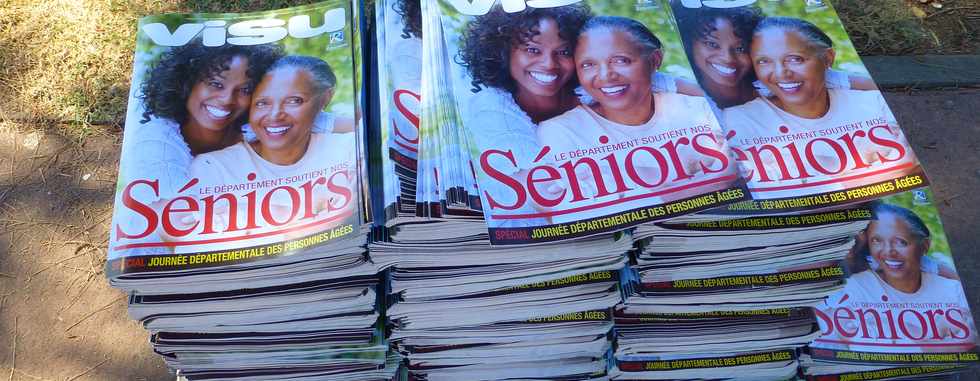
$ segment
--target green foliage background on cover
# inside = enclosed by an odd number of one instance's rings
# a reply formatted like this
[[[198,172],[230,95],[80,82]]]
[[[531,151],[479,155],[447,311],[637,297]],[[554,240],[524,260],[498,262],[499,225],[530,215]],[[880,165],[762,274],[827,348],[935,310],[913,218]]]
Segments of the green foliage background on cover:
[[[330,9],[341,7],[345,8],[347,20],[344,30],[345,43],[330,45],[330,32],[311,38],[300,39],[289,36],[274,43],[283,48],[285,54],[315,56],[325,60],[333,69],[338,81],[331,103],[326,110],[353,117],[354,102],[353,87],[353,65],[351,44],[353,40],[350,2],[342,0],[330,1],[284,9],[247,13],[216,13],[170,14],[148,16],[140,19],[136,45],[134,75],[133,79],[134,89],[138,95],[138,84],[144,82],[147,71],[155,65],[163,54],[171,48],[154,44],[142,30],[143,25],[151,23],[164,23],[173,32],[180,24],[200,22],[211,20],[227,20],[229,25],[240,21],[271,18],[286,20],[293,15],[308,14],[311,18],[311,26],[315,28],[324,23],[324,12]]]

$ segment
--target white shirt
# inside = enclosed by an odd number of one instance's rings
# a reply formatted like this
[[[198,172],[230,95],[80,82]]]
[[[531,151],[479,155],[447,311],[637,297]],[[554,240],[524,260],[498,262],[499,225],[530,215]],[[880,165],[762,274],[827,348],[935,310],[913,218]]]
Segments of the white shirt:
[[[136,180],[155,180],[159,182],[159,195],[155,194],[149,187],[141,186],[132,188],[132,197],[148,205],[160,200],[175,198],[177,193],[190,179],[188,169],[193,158],[190,148],[182,136],[179,124],[169,119],[152,117],[148,122],[135,124],[135,128],[126,131],[122,152],[118,183],[125,186]],[[145,219],[134,212],[121,206],[121,201],[117,200],[113,221],[128,233],[141,232],[147,228]],[[129,256],[172,253],[172,249],[165,247],[130,248],[123,251],[109,250],[109,260],[124,256]],[[127,239],[124,244],[160,242],[160,238],[155,233],[138,240]],[[118,243],[116,229],[111,229],[111,242]],[[121,191],[116,195],[121,198]]]
[[[154,179],[159,181],[160,199],[168,199],[174,197],[179,189],[189,180],[188,169],[193,158],[190,148],[182,136],[179,124],[171,120],[153,117],[146,123],[137,124],[135,130],[127,132],[122,156],[123,160],[120,170],[120,184],[126,184],[138,179]],[[149,197],[138,197],[145,202],[152,201]]]
[[[351,183],[356,181],[356,145],[353,133],[335,134],[312,133],[306,154],[294,164],[280,165],[264,160],[248,143],[242,142],[218,151],[198,155],[191,164],[190,174],[201,181],[197,189],[201,192],[200,197],[222,193],[234,193],[239,199],[237,215],[238,226],[245,226],[249,210],[243,194],[255,191],[257,203],[262,203],[267,194],[277,186],[288,185],[296,188],[321,176],[329,178],[334,172],[350,171],[347,177],[339,176],[334,181],[348,187],[356,199],[357,189]],[[270,204],[281,212],[274,217],[279,221],[285,221],[294,204],[286,191],[277,191],[270,196]],[[248,188],[241,190],[217,192],[215,187],[249,183],[261,183],[265,180],[288,179],[281,183],[256,189]],[[319,212],[329,196],[326,185],[314,185],[314,212]],[[262,218],[257,218],[259,229],[250,230],[247,234],[282,229],[261,222]],[[228,224],[220,218],[216,218],[215,229],[220,232],[208,238],[223,237],[221,232]],[[353,199],[347,204],[347,208],[357,208],[357,201]],[[262,239],[261,242],[282,241],[282,237]],[[234,246],[244,246],[243,241],[235,241]],[[192,251],[204,251],[200,246],[194,246]],[[302,206],[294,220],[304,213]],[[248,180],[249,175],[255,173],[255,180]],[[323,171],[320,175],[310,174],[315,171]],[[243,235],[242,230],[230,234]],[[219,217],[228,216],[219,210]]]
[[[861,319],[837,319],[848,333],[858,332],[856,336],[850,338],[837,335],[823,338],[838,341],[881,344],[906,344],[902,346],[885,346],[815,342],[814,347],[833,347],[855,351],[878,352],[953,352],[957,350],[949,347],[908,346],[907,344],[945,343],[973,343],[976,338],[971,312],[960,282],[927,272],[922,272],[920,289],[913,293],[906,293],[895,289],[886,282],[875,271],[869,270],[852,275],[847,281],[846,287],[839,293],[828,298],[826,308],[846,307],[854,311],[854,317],[858,316],[857,310],[874,309],[883,320],[879,321],[872,317],[865,317],[866,327],[861,327]],[[961,320],[969,327],[971,334],[964,338],[967,333],[961,328],[950,323],[944,316],[950,308],[961,309]],[[900,315],[906,331],[914,337],[925,336],[922,340],[913,340],[906,337],[900,327],[893,327],[898,333],[895,340],[891,338],[892,325],[888,321],[886,310],[897,322]],[[934,313],[935,332],[925,312],[942,309],[943,315]],[[926,319],[920,320],[911,312],[901,313],[906,310],[913,310]],[[817,319],[823,330],[828,329],[822,319]],[[883,338],[878,337],[879,325],[885,334]],[[833,319],[834,310],[830,310],[829,317]],[[866,330],[870,338],[863,337]],[[940,339],[934,339],[937,331]],[[954,333],[961,339],[953,338]],[[838,313],[846,317],[846,313]]]
[[[769,144],[780,149],[790,176],[795,179],[781,179],[779,164],[774,156],[764,151],[761,155],[768,178],[781,181],[761,182],[758,171],[748,179],[749,189],[802,184],[829,180],[895,166],[901,162],[882,163],[878,157],[878,153],[887,158],[896,158],[900,155],[895,149],[872,143],[867,137],[855,137],[853,141],[864,162],[871,166],[860,170],[851,170],[854,166],[853,158],[848,154],[848,167],[836,175],[826,175],[820,172],[808,161],[804,159],[804,167],[811,177],[800,180],[800,173],[794,164],[791,154],[783,147],[794,141],[803,158],[807,143],[821,137],[836,141],[846,154],[847,146],[838,139],[844,134],[853,134],[859,130],[867,134],[872,127],[883,124],[891,126],[893,132],[879,131],[877,135],[896,140],[906,149],[906,158],[900,162],[915,161],[914,155],[884,99],[879,91],[869,91],[829,89],[829,110],[822,117],[811,119],[799,117],[782,110],[766,98],[760,97],[745,104],[725,109],[723,113],[725,131],[735,134],[729,141],[733,148],[741,149],[750,159],[739,163],[744,172],[757,170],[748,148],[760,144]],[[854,182],[850,184],[834,183],[799,189],[752,192],[757,198],[765,199],[835,191],[857,186]],[[818,163],[828,171],[836,171],[841,165],[833,147],[824,143],[813,143],[813,151]],[[895,175],[886,173],[880,176],[863,178],[855,180],[865,184],[883,180]],[[794,134],[811,135],[801,139],[769,141],[773,139],[783,139]],[[833,132],[829,130],[844,126],[848,131]],[[780,127],[786,127],[785,133],[780,131]]]
[[[654,93],[655,114],[646,123],[636,126],[623,125],[606,119],[587,106],[579,106],[566,113],[542,123],[538,129],[538,138],[541,144],[552,148],[548,156],[563,158],[576,162],[584,157],[576,152],[590,148],[632,142],[637,146],[659,147],[681,135],[691,139],[695,134],[692,129],[697,126],[703,126],[712,130],[724,153],[724,142],[720,137],[720,130],[705,98],[672,93]],[[645,195],[671,186],[673,179],[677,177],[676,170],[668,162],[669,174],[664,183],[651,189],[635,182],[627,176],[624,168],[619,168],[629,191],[596,197],[598,190],[590,170],[584,165],[576,165],[576,172],[583,195],[590,200],[572,203],[571,184],[565,184],[568,191],[562,203],[553,209],[560,210],[592,204],[618,200],[628,197]],[[600,208],[554,216],[552,222],[565,222],[606,215],[636,208],[661,204],[665,198],[654,196],[619,203]],[[632,158],[642,175],[647,183],[656,183],[660,181],[659,169],[661,165],[650,154],[639,154]],[[606,151],[593,155],[586,155],[598,162],[607,191],[611,192],[616,189],[612,168],[606,160],[601,160],[610,153]],[[696,157],[700,160],[708,160],[688,145],[677,145],[680,158]],[[688,175],[703,175],[697,160],[685,160],[684,167]],[[626,162],[625,156],[635,148],[613,150],[618,163]],[[666,139],[663,134],[672,132],[679,135]],[[709,168],[718,168],[720,163],[708,164]],[[642,139],[650,139],[646,144],[642,143]],[[713,173],[712,177],[722,175]],[[684,182],[698,181],[690,179]]]
[[[478,151],[482,153],[490,149],[513,152],[517,166],[499,155],[490,156],[489,163],[495,169],[508,175],[514,175],[519,172],[548,162],[534,164],[533,161],[540,150],[536,134],[537,126],[526,112],[518,106],[509,92],[495,88],[483,88],[468,99],[468,112],[463,115],[463,121]],[[509,214],[533,214],[537,212],[529,202],[514,210],[491,209],[486,199],[487,192],[497,202],[504,205],[512,205],[517,201],[517,196],[512,189],[483,174],[478,157],[473,163],[479,177],[480,194],[489,227],[539,226],[548,223],[544,218],[533,218],[518,220],[496,220],[491,217],[494,213]]]

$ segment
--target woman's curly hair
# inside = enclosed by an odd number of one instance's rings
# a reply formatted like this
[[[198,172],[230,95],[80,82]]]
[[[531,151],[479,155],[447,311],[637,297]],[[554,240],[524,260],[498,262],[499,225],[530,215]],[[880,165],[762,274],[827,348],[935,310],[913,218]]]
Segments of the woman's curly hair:
[[[715,20],[720,19],[729,21],[732,25],[735,36],[742,40],[747,50],[751,42],[756,27],[763,18],[761,11],[757,8],[749,6],[730,8],[715,8],[705,7],[694,9],[687,8],[682,5],[673,5],[673,9],[679,32],[684,43],[684,47],[688,57],[692,57],[692,47],[697,41],[705,39],[717,30],[714,26]],[[700,73],[696,65],[692,65],[696,74],[700,77]],[[750,76],[754,79],[754,72],[750,72]]]
[[[141,123],[149,122],[151,116],[169,119],[181,125],[187,121],[188,115],[186,103],[195,84],[229,69],[229,64],[233,57],[240,56],[248,58],[246,74],[249,79],[249,86],[254,87],[270,65],[283,55],[279,47],[272,45],[241,46],[228,44],[217,47],[205,47],[199,39],[186,45],[176,47],[163,54],[159,62],[149,70],[141,89],[141,97],[146,108]]]
[[[404,38],[422,38],[422,18],[420,0],[397,0],[393,7],[397,14],[401,16],[404,24],[402,36]]]
[[[517,90],[516,81],[510,76],[509,61],[512,48],[529,41],[539,33],[538,26],[541,19],[553,19],[559,27],[559,36],[573,45],[577,40],[580,29],[592,16],[591,10],[587,5],[581,3],[572,5],[550,8],[528,8],[524,11],[516,13],[506,13],[498,3],[489,13],[475,18],[466,25],[462,33],[460,50],[456,61],[467,68],[472,78],[473,92],[478,92],[483,87],[497,87],[513,93]],[[577,80],[566,86],[571,92],[577,84]]]

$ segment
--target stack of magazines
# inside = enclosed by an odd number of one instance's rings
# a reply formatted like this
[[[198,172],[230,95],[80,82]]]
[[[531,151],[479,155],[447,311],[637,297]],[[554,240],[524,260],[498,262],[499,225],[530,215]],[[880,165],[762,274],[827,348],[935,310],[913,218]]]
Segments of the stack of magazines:
[[[808,307],[824,304],[827,296],[841,292],[845,282],[845,261],[855,244],[855,236],[875,218],[874,205],[861,203],[928,184],[923,171],[881,95],[866,73],[832,9],[823,3],[802,1],[728,2],[672,0],[668,6],[673,15],[698,80],[719,120],[752,200],[637,228],[631,294],[616,311],[616,366],[611,375],[616,379],[714,378],[721,374],[738,379],[789,379],[797,373],[799,348],[825,333],[814,319],[826,316]],[[807,372],[834,372],[832,366]]]
[[[411,375],[431,379],[546,378],[574,377],[605,374],[609,332],[612,326],[610,308],[620,301],[619,276],[633,241],[628,233],[607,233],[549,245],[529,246],[541,240],[518,240],[508,245],[490,246],[506,234],[493,235],[483,217],[483,201],[478,190],[467,130],[463,129],[451,81],[465,78],[445,75],[453,61],[447,49],[459,49],[443,41],[456,38],[457,29],[444,34],[439,2],[401,1],[379,1],[375,7],[378,43],[379,116],[384,158],[383,170],[398,176],[384,176],[386,229],[379,232],[370,247],[372,257],[381,267],[390,267],[391,306],[387,314],[392,323],[391,339],[405,356]],[[530,238],[530,229],[523,229],[520,233]]]
[[[190,380],[273,380],[278,379],[391,380],[400,359],[388,349],[379,301],[386,291],[366,253],[368,215],[361,110],[359,11],[348,1],[334,1],[284,10],[243,14],[158,15],[140,19],[130,102],[125,126],[119,182],[111,234],[107,272],[113,285],[130,293],[130,314],[150,332],[152,345],[171,369]]]
[[[130,314],[150,332],[152,345],[171,369],[190,380],[466,380],[879,379],[947,376],[977,362],[975,329],[921,166],[831,8],[819,0],[330,0],[316,4],[249,14],[160,15],[141,18],[107,265],[110,283],[130,294]]]

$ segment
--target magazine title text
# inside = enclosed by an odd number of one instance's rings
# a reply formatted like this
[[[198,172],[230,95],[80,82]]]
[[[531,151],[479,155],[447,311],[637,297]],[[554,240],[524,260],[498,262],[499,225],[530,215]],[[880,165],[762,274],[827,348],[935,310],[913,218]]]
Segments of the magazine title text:
[[[226,44],[239,45],[256,45],[276,42],[288,36],[295,38],[309,38],[318,36],[322,34],[342,30],[346,24],[346,12],[344,8],[337,8],[324,11],[324,23],[316,28],[311,25],[311,19],[309,15],[295,15],[286,20],[273,18],[242,21],[229,25],[223,20],[211,20],[198,23],[186,23],[178,26],[172,33],[164,23],[153,23],[147,24],[142,27],[143,32],[157,45],[164,46],[183,46],[199,36],[204,46],[211,47],[221,46]]]

